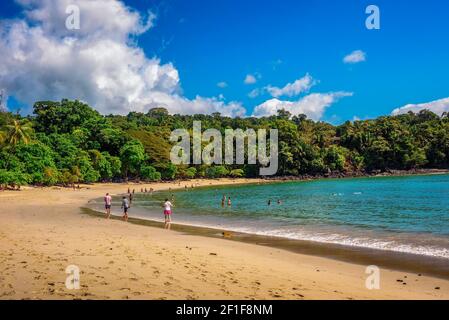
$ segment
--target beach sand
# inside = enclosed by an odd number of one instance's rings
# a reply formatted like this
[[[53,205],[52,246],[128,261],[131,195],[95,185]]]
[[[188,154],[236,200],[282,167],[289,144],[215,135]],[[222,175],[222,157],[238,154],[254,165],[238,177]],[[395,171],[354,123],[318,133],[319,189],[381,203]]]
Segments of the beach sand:
[[[380,268],[380,289],[368,290],[364,284],[368,276],[365,272],[366,265],[345,262],[317,256],[301,254],[277,248],[204,236],[124,222],[115,219],[107,220],[101,217],[83,214],[81,208],[91,199],[101,197],[107,192],[114,194],[125,193],[128,187],[137,191],[142,187],[153,188],[157,190],[180,187],[197,183],[201,185],[242,183],[249,182],[244,179],[202,180],[179,183],[127,184],[98,184],[84,187],[80,190],[60,188],[28,188],[21,191],[0,191],[0,299],[449,299],[449,281],[415,273],[396,271]],[[75,264],[80,270],[80,290],[70,290],[66,288],[66,267]]]

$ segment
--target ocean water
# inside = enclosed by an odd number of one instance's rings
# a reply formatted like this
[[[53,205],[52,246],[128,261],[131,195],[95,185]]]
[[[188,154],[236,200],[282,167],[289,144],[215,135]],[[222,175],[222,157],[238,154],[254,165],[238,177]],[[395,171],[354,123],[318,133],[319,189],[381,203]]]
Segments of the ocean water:
[[[173,222],[194,225],[212,227],[247,233],[362,247],[432,256],[449,259],[449,175],[429,175],[427,176],[380,177],[345,179],[329,179],[250,185],[211,187],[147,194],[136,194],[131,214],[142,218],[159,220],[163,219],[161,204],[166,197],[174,199]],[[232,206],[221,206],[222,195],[232,198]],[[267,205],[270,198],[272,205]]]

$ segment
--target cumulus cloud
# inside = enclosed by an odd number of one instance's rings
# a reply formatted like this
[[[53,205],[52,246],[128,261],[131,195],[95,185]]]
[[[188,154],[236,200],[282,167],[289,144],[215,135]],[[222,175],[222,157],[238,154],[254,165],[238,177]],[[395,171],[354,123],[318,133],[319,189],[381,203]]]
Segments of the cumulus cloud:
[[[248,93],[248,97],[252,98],[256,98],[257,97],[263,92],[260,91],[264,91],[258,88],[255,89],[254,89]]]
[[[159,59],[146,57],[142,49],[136,45],[135,37],[149,30],[153,25],[155,17],[151,12],[144,16],[140,13],[128,7],[119,0],[16,0],[23,9],[23,19],[6,20],[0,21],[0,51],[2,55],[0,62],[0,88],[30,106],[38,100],[80,99],[90,104],[102,113],[114,113],[125,114],[131,110],[146,112],[150,107],[165,106],[170,112],[184,114],[220,112],[225,115],[243,115],[246,111],[239,102],[225,103],[219,99],[198,96],[193,99],[188,99],[182,96],[178,71],[171,63],[162,64]],[[65,27],[67,15],[66,7],[73,4],[80,8],[81,17],[79,30],[69,30]]]
[[[225,82],[223,80],[222,82],[218,82],[217,85],[219,88],[225,88],[229,85]]]
[[[304,92],[307,92],[312,86],[316,84],[316,81],[307,73],[305,76],[297,80],[292,83],[289,83],[282,88],[271,86],[267,86],[266,89],[273,97],[277,98],[281,96],[287,96],[289,97],[296,96]]]
[[[392,115],[396,115],[403,114],[407,113],[411,111],[415,113],[425,109],[429,110],[441,116],[443,112],[449,112],[449,97],[438,100],[426,103],[418,104],[409,104],[399,108],[397,108],[392,111]]]
[[[258,117],[276,115],[278,110],[284,109],[295,115],[302,114],[306,114],[310,119],[317,120],[321,119],[326,109],[335,102],[344,97],[352,96],[352,93],[346,92],[333,92],[329,93],[316,93],[310,94],[296,101],[283,101],[275,98],[268,100],[254,108],[253,116]]]
[[[366,61],[366,53],[361,50],[356,50],[344,57],[343,62],[347,64],[354,64]]]
[[[254,84],[258,81],[257,80],[256,76],[255,76],[251,74],[247,74],[244,80],[244,83],[247,84]]]

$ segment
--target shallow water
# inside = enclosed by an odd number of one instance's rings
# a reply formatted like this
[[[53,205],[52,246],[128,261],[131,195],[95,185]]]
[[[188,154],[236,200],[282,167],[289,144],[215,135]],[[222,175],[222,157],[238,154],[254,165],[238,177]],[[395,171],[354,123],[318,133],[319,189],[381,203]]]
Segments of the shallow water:
[[[327,179],[311,181],[301,181],[254,185],[247,185],[200,188],[150,194],[136,194],[131,216],[161,220],[161,203],[166,197],[170,198],[174,197],[174,220],[180,223],[225,229],[247,233],[354,246],[411,253],[445,258],[449,260],[449,175],[430,175],[426,176],[389,177],[343,179]],[[232,206],[221,206],[222,195],[231,196]],[[271,206],[267,203],[271,198]]]

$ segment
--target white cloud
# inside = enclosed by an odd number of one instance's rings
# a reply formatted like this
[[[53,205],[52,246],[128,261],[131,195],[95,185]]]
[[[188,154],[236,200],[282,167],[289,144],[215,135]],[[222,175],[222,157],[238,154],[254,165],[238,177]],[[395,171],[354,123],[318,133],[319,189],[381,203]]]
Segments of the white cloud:
[[[277,98],[281,96],[286,96],[290,97],[298,95],[309,90],[312,86],[316,84],[316,81],[307,73],[305,76],[297,80],[292,83],[289,83],[282,88],[275,87],[271,86],[267,86],[266,89],[272,96]]]
[[[449,97],[442,99],[426,103],[418,104],[409,104],[399,108],[397,108],[392,111],[392,115],[396,115],[408,113],[410,111],[416,113],[422,110],[427,109],[441,116],[443,112],[449,112]]]
[[[145,112],[152,106],[165,106],[170,112],[183,114],[220,112],[225,115],[243,115],[246,111],[239,102],[226,103],[216,98],[206,98],[198,96],[191,100],[182,96],[178,71],[171,63],[161,64],[159,59],[146,57],[142,49],[136,45],[135,37],[149,30],[153,25],[155,16],[149,13],[145,19],[139,12],[131,9],[118,0],[17,0],[23,9],[23,19],[0,21],[0,51],[2,55],[0,62],[0,88],[30,106],[38,100],[80,99],[90,104],[102,113],[114,113],[125,114],[131,110]],[[76,5],[80,8],[81,20],[80,30],[68,30],[65,26],[65,21],[68,15],[65,11],[68,5]]]
[[[366,53],[361,50],[356,50],[344,57],[343,61],[347,64],[354,64],[366,61]]]
[[[247,74],[244,80],[244,83],[247,84],[254,84],[258,81],[257,80],[255,76],[251,74]]]
[[[255,89],[254,89],[248,93],[248,97],[252,98],[256,98],[257,97],[261,94],[262,94],[262,91],[264,91],[258,88],[257,88]]]
[[[354,95],[352,93],[346,92],[333,92],[331,93],[314,93],[306,96],[296,101],[283,101],[275,98],[267,101],[255,107],[253,114],[253,116],[260,117],[265,116],[276,115],[278,110],[285,109],[294,115],[305,114],[311,119],[318,120],[322,117],[326,109],[341,98]]]
[[[225,88],[229,85],[225,82],[223,80],[222,82],[218,82],[217,85],[219,88]]]

